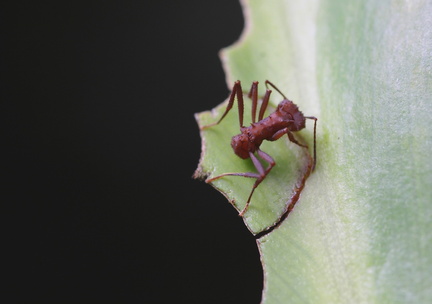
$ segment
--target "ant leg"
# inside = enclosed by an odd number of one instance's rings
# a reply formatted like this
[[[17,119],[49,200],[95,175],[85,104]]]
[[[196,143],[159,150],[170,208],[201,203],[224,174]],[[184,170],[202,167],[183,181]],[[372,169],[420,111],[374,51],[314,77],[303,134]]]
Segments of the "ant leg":
[[[294,135],[290,132],[289,133],[288,127],[284,129],[280,130],[275,133],[270,140],[271,141],[277,140],[278,139],[286,133],[288,136],[290,141],[302,147],[307,148],[309,147],[300,143],[295,139]],[[313,155],[314,162],[312,167],[312,171],[313,171],[316,165],[316,124],[318,119],[315,117],[310,116],[312,117],[306,117],[304,118],[316,120],[315,121],[314,126],[314,142]]]
[[[267,89],[264,97],[263,97],[261,106],[258,119],[259,121],[263,119],[265,111],[268,105],[269,101],[270,95],[272,91]]]
[[[315,117],[311,116],[307,117],[304,118],[308,119],[311,119],[315,121],[314,124],[314,153],[313,151],[314,155],[314,163],[312,168],[312,172],[315,168],[316,164],[316,128],[317,120],[319,120]]]
[[[254,82],[253,82],[249,93],[248,96],[248,97],[252,99],[252,123],[255,123],[256,121],[256,111],[258,99],[258,82],[256,81]]]
[[[206,183],[209,183],[226,176],[240,176],[250,178],[258,178],[261,176],[258,174],[250,172],[251,173],[247,172],[245,173],[224,173],[215,177],[210,178],[205,180]]]
[[[285,129],[282,129],[273,134],[273,136],[268,140],[270,141],[274,141],[278,139],[288,132],[288,128],[283,128]]]
[[[248,97],[252,99],[252,123],[256,123],[256,112],[258,101],[258,82],[253,82],[251,89],[248,95]],[[271,92],[271,90],[267,90],[264,97],[263,96],[262,102],[259,113],[258,120],[259,121],[263,119],[265,111],[268,105]]]
[[[306,145],[304,145],[300,143],[296,140],[294,136],[291,132],[287,131],[287,134],[290,141],[302,147],[307,148],[309,147]]]
[[[261,150],[258,149],[257,152],[261,159],[262,159],[268,163],[269,165],[265,171],[264,174],[265,176],[261,179],[264,179],[267,174],[268,176],[268,174],[275,165],[276,164],[273,158],[269,155]]]
[[[212,178],[206,180],[205,182],[208,183],[213,182],[213,181],[226,176],[240,176],[250,178],[254,178],[258,180],[255,182],[246,204],[242,211],[239,214],[239,216],[243,216],[243,215],[247,209],[250,203],[250,201],[255,189],[258,185],[258,181],[261,179],[261,175],[256,173],[248,172],[244,173],[225,173]],[[260,168],[261,167],[263,165],[259,164]]]
[[[268,168],[265,170],[261,163],[255,155],[251,152],[249,152],[250,157],[255,167],[259,173],[245,172],[247,173],[225,173],[212,178],[206,180],[206,183],[209,183],[220,178],[227,176],[240,176],[250,178],[255,178],[256,180],[249,195],[248,199],[244,208],[238,215],[242,217],[247,210],[249,206],[252,196],[255,190],[258,186],[265,178],[274,166],[275,162],[271,156],[261,150],[257,150],[258,156],[269,164]]]
[[[274,141],[278,139],[284,135],[286,133],[288,136],[290,141],[302,147],[307,148],[309,147],[306,145],[301,144],[295,139],[293,134],[287,130],[289,129],[287,128],[280,130],[275,133],[270,140],[270,141]],[[312,167],[312,171],[313,171],[316,165],[316,123],[317,119],[312,117],[309,119],[315,119],[314,132],[314,147],[313,151],[314,157],[313,156],[314,162]],[[308,118],[310,117],[306,117],[304,118]]]
[[[265,171],[262,165],[256,156],[251,152],[249,152],[251,158],[255,167],[259,173],[258,177],[254,184],[252,189],[245,206],[241,212],[240,211],[239,216],[243,216],[249,207],[250,201],[255,190],[258,186],[265,178],[271,170],[275,165],[276,164],[272,157],[266,153],[258,149],[257,152],[258,156],[269,164],[269,165]]]
[[[232,91],[230,94],[227,107],[224,113],[220,119],[216,122],[208,125],[203,126],[199,129],[203,130],[208,128],[219,124],[231,109],[233,105],[235,96],[237,96],[238,105],[239,113],[239,119],[240,127],[243,127],[243,115],[244,109],[243,94],[240,81],[236,81],[234,84]]]

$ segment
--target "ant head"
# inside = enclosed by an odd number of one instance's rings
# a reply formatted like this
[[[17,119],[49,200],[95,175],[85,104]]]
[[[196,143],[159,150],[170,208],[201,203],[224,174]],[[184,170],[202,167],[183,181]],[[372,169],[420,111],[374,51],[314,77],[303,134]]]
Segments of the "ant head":
[[[305,128],[305,118],[303,114],[293,102],[287,99],[284,99],[278,106],[277,111],[278,111],[287,119],[291,121],[292,127],[290,131],[298,131],[304,128]]]

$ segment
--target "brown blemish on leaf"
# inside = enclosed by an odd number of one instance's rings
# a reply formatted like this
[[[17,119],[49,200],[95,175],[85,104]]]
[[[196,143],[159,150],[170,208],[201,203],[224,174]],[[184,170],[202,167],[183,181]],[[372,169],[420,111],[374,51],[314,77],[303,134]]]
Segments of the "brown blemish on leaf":
[[[280,225],[288,216],[290,212],[291,212],[298,201],[301,193],[305,186],[307,178],[309,177],[312,171],[313,165],[314,163],[312,158],[308,152],[307,154],[308,158],[308,162],[305,166],[301,176],[296,185],[294,189],[294,192],[290,199],[286,205],[286,209],[282,215],[279,219],[275,224],[260,232],[254,236],[258,239],[271,232],[275,229],[280,226]]]
[[[211,174],[208,172],[204,172],[202,168],[202,164],[203,160],[206,150],[205,138],[202,133],[204,131],[200,130],[201,144],[201,153],[197,169],[195,171],[192,177],[195,179],[204,180]],[[199,128],[200,126],[199,117],[200,113],[196,113],[194,116],[196,121],[197,121]]]

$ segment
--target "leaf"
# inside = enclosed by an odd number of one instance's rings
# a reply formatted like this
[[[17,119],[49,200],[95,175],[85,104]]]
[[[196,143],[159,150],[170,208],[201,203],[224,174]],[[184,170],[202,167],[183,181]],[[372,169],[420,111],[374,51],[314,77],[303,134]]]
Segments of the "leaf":
[[[432,3],[428,1],[341,1],[329,0],[317,1],[252,0],[243,2],[248,26],[240,42],[224,50],[223,59],[229,83],[239,78],[245,85],[254,80],[271,80],[306,114],[318,117],[317,143],[318,159],[316,170],[310,176],[295,207],[281,225],[257,241],[262,257],[265,279],[262,303],[432,303],[432,162],[429,157],[432,152]],[[234,157],[231,164],[222,162],[228,154],[228,146],[207,163],[205,154],[211,150],[213,138],[204,133],[207,150],[202,159],[205,168],[217,168],[217,172],[226,172],[238,164]],[[289,163],[295,155],[288,155],[283,143],[277,159],[279,168]],[[271,205],[271,199],[266,200],[265,189],[254,206]],[[260,209],[251,209],[248,226],[261,216]],[[230,185],[230,197],[235,197],[242,181]],[[305,142],[311,143],[312,133],[310,127],[301,134]]]

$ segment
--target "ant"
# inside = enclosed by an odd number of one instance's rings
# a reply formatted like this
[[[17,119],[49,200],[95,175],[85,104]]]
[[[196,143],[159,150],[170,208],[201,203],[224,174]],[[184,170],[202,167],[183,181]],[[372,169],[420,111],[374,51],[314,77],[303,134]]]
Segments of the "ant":
[[[227,108],[222,116],[217,122],[201,127],[201,131],[219,124],[231,109],[233,105],[235,96],[237,97],[239,113],[240,134],[236,135],[232,138],[231,145],[236,155],[243,159],[251,159],[258,173],[249,172],[243,173],[226,173],[207,179],[206,184],[225,176],[240,176],[256,179],[244,208],[238,215],[243,216],[249,206],[253,193],[260,183],[264,180],[276,163],[272,157],[266,153],[260,150],[260,146],[264,140],[274,141],[286,134],[290,141],[306,149],[309,147],[298,142],[295,138],[292,132],[296,132],[304,128],[306,119],[311,119],[315,121],[314,126],[314,159],[312,170],[314,170],[316,163],[316,126],[317,118],[312,116],[304,116],[297,106],[291,101],[270,81],[266,80],[265,83],[267,89],[262,101],[258,117],[258,121],[256,121],[256,113],[258,101],[258,82],[253,82],[248,96],[252,101],[252,124],[248,127],[243,126],[243,114],[244,110],[243,95],[240,81],[235,82],[231,93],[229,97]],[[267,117],[263,118],[266,109],[268,105],[271,92],[269,85],[273,88],[284,98],[279,104],[274,112]],[[269,165],[265,170],[258,157]]]

